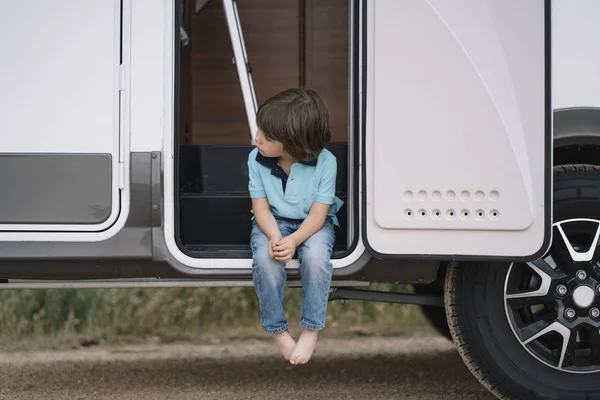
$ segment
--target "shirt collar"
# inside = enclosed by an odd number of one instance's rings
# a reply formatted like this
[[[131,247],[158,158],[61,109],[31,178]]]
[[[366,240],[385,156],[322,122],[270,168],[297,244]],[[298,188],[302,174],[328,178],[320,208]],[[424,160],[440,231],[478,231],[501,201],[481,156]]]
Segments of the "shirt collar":
[[[268,157],[264,156],[259,152],[257,152],[256,161],[260,164],[266,167],[273,169],[277,167],[278,167],[278,158],[276,157]],[[300,164],[302,164],[310,166],[317,166],[317,162],[318,158],[317,158],[307,161],[299,161]]]

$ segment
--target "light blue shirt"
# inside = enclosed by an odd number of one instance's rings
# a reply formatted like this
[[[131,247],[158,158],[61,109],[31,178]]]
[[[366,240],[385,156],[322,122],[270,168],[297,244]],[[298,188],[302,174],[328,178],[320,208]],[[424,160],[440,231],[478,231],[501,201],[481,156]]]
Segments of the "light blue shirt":
[[[315,160],[307,162],[296,162],[292,166],[288,177],[278,164],[277,158],[264,157],[256,148],[250,152],[248,160],[249,178],[249,190],[251,198],[267,198],[274,216],[299,220],[305,219],[308,215],[313,202],[330,205],[328,215],[334,224],[340,226],[336,214],[344,204],[342,200],[335,196],[335,187],[337,171],[337,159],[329,150],[323,149]]]

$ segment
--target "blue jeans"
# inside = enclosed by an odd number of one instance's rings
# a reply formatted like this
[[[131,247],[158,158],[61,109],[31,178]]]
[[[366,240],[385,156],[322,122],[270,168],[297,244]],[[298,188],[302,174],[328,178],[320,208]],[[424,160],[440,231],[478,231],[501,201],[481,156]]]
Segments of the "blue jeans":
[[[335,240],[335,235],[332,222],[328,219],[322,228],[297,247],[297,253],[300,264],[301,281],[304,294],[300,312],[301,316],[300,325],[306,329],[315,330],[322,330],[325,326],[325,319],[333,268],[330,258]],[[288,322],[282,305],[286,280],[285,264],[270,257],[268,247],[269,239],[254,221],[251,236],[251,244],[253,255],[252,272],[255,289],[260,303],[260,321],[266,333],[273,334],[284,332],[288,327]],[[289,220],[277,219],[277,223],[283,238],[295,232],[300,226],[303,220]]]

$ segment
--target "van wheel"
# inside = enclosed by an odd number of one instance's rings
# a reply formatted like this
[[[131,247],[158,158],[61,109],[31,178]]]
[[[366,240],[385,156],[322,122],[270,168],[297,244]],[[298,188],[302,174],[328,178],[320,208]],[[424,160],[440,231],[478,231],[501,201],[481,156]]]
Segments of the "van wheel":
[[[553,243],[547,254],[537,261],[526,263],[459,263],[448,268],[445,286],[445,301],[451,334],[465,363],[477,379],[499,398],[524,399],[600,399],[600,252],[596,248],[600,231],[600,168],[588,165],[555,166],[554,173],[554,210]]]

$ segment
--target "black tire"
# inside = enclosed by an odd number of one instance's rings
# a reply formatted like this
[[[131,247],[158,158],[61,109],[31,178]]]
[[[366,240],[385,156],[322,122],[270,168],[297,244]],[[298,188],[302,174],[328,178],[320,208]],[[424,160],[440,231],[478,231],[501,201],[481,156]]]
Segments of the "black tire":
[[[452,339],[444,307],[426,306],[420,306],[422,313],[439,334],[445,337],[449,340],[453,340]],[[433,285],[412,285],[416,294],[427,295],[439,295],[440,297],[444,295],[444,288]]]
[[[507,263],[459,263],[448,267],[445,285],[445,303],[451,334],[465,363],[476,378],[498,398],[531,400],[538,399],[600,399],[600,373],[597,368],[600,363],[595,355],[589,373],[574,373],[574,368],[582,368],[573,362],[580,353],[563,351],[555,368],[533,355],[538,348],[526,350],[527,339],[517,339],[517,333],[511,327],[508,316],[510,306],[505,307],[505,281],[511,265]],[[571,165],[554,167],[554,222],[567,221],[573,218],[589,218],[600,221],[600,167],[588,165]],[[557,267],[563,274],[563,283],[568,278],[574,286],[581,285],[568,276],[571,270],[591,263],[575,262],[571,259],[563,263],[568,267]],[[565,260],[564,253],[560,253],[555,227],[551,253],[558,260]],[[578,315],[575,322],[584,328],[568,328],[570,332],[580,329],[595,329],[594,335],[598,335],[598,328],[583,322],[583,318]],[[548,297],[555,297],[560,279],[553,276],[551,289],[547,289]],[[592,270],[590,265],[590,282],[593,278],[595,286],[600,279],[599,272]],[[563,338],[579,336],[562,334],[558,336],[561,350],[564,343],[572,344]],[[556,321],[564,316],[560,307],[548,308],[556,313]],[[600,343],[600,338],[589,336],[585,332],[591,343]],[[600,350],[596,345],[588,344],[592,354]],[[569,297],[565,295],[556,302],[564,300],[564,306]],[[543,339],[543,343],[551,343],[551,339]],[[557,355],[546,351],[548,357]],[[519,271],[516,263],[513,271]],[[600,301],[596,293],[595,303]],[[578,309],[578,313],[588,311]]]

